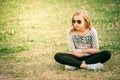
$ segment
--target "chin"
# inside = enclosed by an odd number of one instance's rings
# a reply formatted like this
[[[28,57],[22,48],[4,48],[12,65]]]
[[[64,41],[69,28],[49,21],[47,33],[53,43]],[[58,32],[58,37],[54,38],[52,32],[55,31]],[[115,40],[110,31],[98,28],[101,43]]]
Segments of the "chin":
[[[81,28],[74,28],[77,30],[81,30]]]

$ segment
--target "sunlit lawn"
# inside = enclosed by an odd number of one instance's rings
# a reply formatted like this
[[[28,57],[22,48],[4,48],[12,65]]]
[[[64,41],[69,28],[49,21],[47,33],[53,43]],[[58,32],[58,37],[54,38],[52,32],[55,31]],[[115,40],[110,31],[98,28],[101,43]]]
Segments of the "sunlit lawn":
[[[118,0],[63,0],[0,0],[0,80],[120,80],[120,64],[119,66],[120,60],[120,41],[119,43],[120,35],[120,23],[119,17],[120,19],[119,13],[120,15],[119,5],[120,1]],[[92,22],[95,28],[97,29],[99,37],[100,45],[100,50],[109,50],[112,52],[112,56],[111,60],[106,63],[105,64],[105,70],[96,72],[92,71],[84,70],[82,69],[73,71],[65,70],[63,65],[57,63],[54,59],[54,54],[57,52],[69,52],[67,42],[67,36],[66,34],[67,30],[71,25],[71,18],[73,14],[76,10],[81,10],[84,9],[88,10]]]

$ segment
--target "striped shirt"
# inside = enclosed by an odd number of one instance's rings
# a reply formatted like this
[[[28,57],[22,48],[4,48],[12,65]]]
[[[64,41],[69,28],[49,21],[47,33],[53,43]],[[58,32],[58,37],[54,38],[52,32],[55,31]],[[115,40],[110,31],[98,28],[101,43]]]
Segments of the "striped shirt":
[[[68,42],[69,50],[71,51],[75,51],[79,53],[81,53],[82,49],[95,48],[99,50],[99,45],[97,32],[95,28],[93,27],[88,31],[90,32],[86,32],[88,33],[84,36],[79,35],[76,31],[72,32],[71,31],[68,35]]]

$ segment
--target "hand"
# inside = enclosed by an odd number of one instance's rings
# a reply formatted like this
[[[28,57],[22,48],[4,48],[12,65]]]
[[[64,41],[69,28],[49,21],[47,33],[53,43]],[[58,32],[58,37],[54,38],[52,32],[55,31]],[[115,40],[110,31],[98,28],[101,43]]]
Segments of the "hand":
[[[83,48],[82,53],[89,53],[94,54],[98,53],[98,49],[92,48],[90,49],[84,49]]]
[[[74,51],[70,51],[70,55],[71,54],[75,56],[76,56],[77,53]]]

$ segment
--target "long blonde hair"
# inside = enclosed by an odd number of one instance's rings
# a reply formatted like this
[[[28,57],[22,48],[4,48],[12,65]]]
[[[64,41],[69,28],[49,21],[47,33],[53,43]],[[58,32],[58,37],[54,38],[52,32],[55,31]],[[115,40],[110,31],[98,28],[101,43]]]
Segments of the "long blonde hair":
[[[84,24],[86,28],[91,28],[92,26],[92,24],[91,24],[89,16],[87,11],[85,10],[81,10],[83,11],[78,11],[73,14],[72,19],[73,21],[74,16],[78,15],[76,16],[80,15],[84,18],[85,22],[85,24]],[[73,22],[72,25],[70,29],[70,32],[77,30],[74,28]]]

